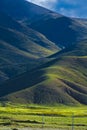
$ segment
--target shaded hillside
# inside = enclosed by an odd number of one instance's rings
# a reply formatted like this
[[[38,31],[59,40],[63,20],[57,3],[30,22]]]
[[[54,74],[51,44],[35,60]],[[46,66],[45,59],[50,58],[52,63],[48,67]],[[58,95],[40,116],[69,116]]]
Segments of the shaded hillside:
[[[0,12],[0,81],[2,81],[9,78],[17,75],[31,69],[33,67],[37,66],[39,62],[36,61],[39,61],[39,58],[42,58],[52,54],[60,49],[54,43],[50,41],[43,35],[38,32],[35,31],[20,24],[14,20],[9,16],[8,16],[2,12]],[[4,77],[5,75],[5,79]],[[41,61],[42,63],[42,60]]]
[[[0,96],[1,94],[1,100],[16,102],[25,103],[52,104],[56,104],[60,103],[65,104],[79,104],[79,103],[83,104],[87,104],[87,55],[84,50],[84,56],[83,53],[77,56],[76,55],[74,52],[76,52],[76,48],[72,50],[74,54],[73,56],[71,51],[69,54],[70,55],[67,55],[67,51],[64,55],[60,56],[57,56],[57,58],[52,60],[49,62],[30,72],[26,73],[25,73],[14,79],[8,81],[4,84],[1,85]],[[87,42],[86,41],[84,42],[78,43],[79,47],[81,45],[83,45],[81,48],[83,51],[85,45],[86,46],[87,46]],[[6,89],[7,85],[9,89],[8,90]],[[7,91],[2,91],[5,90]]]
[[[38,31],[43,34],[50,40],[55,43],[59,46],[63,48],[66,47],[73,45],[71,44],[76,44],[76,42],[82,40],[86,38],[87,34],[87,29],[84,21],[80,21],[77,19],[72,19],[59,14],[46,9],[42,7],[36,5],[32,3],[28,2],[24,0],[15,0],[15,3],[14,0],[1,0],[0,3],[0,10],[4,12],[8,15],[12,17],[14,19],[27,27],[30,27],[37,31]]]
[[[12,35],[14,37],[14,35],[13,34],[9,34],[10,31],[11,33],[17,33],[18,36],[18,33],[23,36],[22,37],[25,39],[26,38],[32,42],[37,44],[36,44],[48,49],[50,50],[55,51],[59,48],[55,45],[56,44],[50,41],[43,35],[38,32],[30,28],[28,28],[26,26],[22,25],[13,19],[13,18],[5,14],[6,13],[0,12],[0,26],[1,26],[1,29],[4,29],[0,31],[0,34],[1,36],[0,37],[1,40],[6,41],[10,43],[11,42],[11,44],[15,45],[15,46],[21,46],[20,44],[22,44],[23,42],[20,42],[18,44],[17,43],[15,44],[15,43],[12,43],[14,41],[14,42],[18,40],[21,40],[21,38],[17,38],[17,36],[15,36],[15,39],[14,38],[10,38],[10,36],[9,35]],[[5,31],[3,31],[3,30],[7,30],[8,31],[8,35],[4,34],[5,33]],[[27,49],[27,52],[30,46],[28,45],[26,48]],[[11,42],[11,39],[14,40]],[[24,41],[24,42],[27,42],[27,40]],[[26,43],[24,43],[26,47]],[[31,46],[34,46],[31,44]],[[19,36],[19,37],[21,37],[21,36]],[[15,40],[16,38],[17,40]],[[32,50],[31,48],[30,50]],[[28,42],[29,45],[29,42]],[[23,39],[22,39],[23,40]],[[29,46],[29,47],[28,47]]]
[[[83,22],[83,24],[77,20],[62,16],[58,18],[49,18],[45,19],[45,18],[42,19],[37,22],[31,23],[31,26],[32,28],[37,30],[43,34],[46,35],[47,38],[56,43],[56,44],[62,46],[60,47],[65,47],[67,48],[79,41],[85,39],[87,35],[87,29],[84,24]]]
[[[87,40],[83,40],[85,41],[81,41],[77,43],[77,44],[72,46],[69,48],[62,49],[61,51],[54,54],[48,57],[51,58],[57,58],[59,56],[85,56],[83,57],[87,56]]]
[[[49,15],[51,17],[57,16],[57,17],[62,15],[55,13],[54,12],[42,7],[36,5],[32,3],[28,2],[25,0],[14,0],[16,1],[12,0],[0,0],[0,10],[4,12],[15,19],[16,20],[24,24],[28,24],[32,22],[37,21],[39,19],[40,19],[45,15]]]

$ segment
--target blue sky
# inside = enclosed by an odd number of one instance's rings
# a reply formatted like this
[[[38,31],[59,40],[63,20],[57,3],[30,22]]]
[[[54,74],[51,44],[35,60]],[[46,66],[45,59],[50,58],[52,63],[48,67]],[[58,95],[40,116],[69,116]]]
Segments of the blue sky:
[[[47,8],[53,10],[62,14],[66,16],[76,17],[87,18],[87,0],[26,0],[36,4]]]

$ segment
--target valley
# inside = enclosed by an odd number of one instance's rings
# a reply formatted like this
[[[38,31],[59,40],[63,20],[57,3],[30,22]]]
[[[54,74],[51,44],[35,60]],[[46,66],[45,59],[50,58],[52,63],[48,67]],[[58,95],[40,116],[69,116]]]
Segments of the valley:
[[[68,17],[58,13],[45,8],[39,6],[25,0],[0,0],[0,130],[49,130],[47,129],[54,130],[87,130],[87,19],[80,18],[76,18]]]

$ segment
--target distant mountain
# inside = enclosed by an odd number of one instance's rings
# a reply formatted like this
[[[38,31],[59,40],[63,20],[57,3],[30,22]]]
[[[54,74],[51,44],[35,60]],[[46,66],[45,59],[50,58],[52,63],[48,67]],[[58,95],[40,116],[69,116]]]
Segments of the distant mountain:
[[[25,103],[48,104],[60,104],[58,103],[70,105],[75,104],[73,105],[80,104],[87,104],[87,46],[87,21],[83,19],[75,19],[64,16],[56,13],[44,8],[31,3],[24,0],[0,0],[0,101],[9,101],[17,103]]]

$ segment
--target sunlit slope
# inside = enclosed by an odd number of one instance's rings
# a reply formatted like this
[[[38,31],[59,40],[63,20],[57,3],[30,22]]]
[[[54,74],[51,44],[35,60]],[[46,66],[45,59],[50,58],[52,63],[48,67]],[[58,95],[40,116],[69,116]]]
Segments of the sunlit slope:
[[[1,87],[6,87],[2,89],[6,90],[7,85],[11,91],[5,91],[0,95],[5,98],[1,98],[1,99],[8,100],[14,102],[32,103],[45,104],[56,104],[60,103],[65,104],[87,104],[87,57],[85,51],[84,54],[86,56],[80,55],[76,56],[74,52],[76,52],[76,47],[74,50],[73,48],[73,53],[71,52],[66,52],[64,55],[60,56],[60,55],[56,58],[55,59],[51,59],[51,61],[34,70],[33,71],[20,76],[16,79],[9,81],[1,86]],[[86,42],[78,43],[78,45],[83,45],[81,48],[82,51],[83,49],[83,47],[86,46],[87,42],[85,41]],[[15,85],[15,80],[18,83],[16,84]],[[78,47],[77,52],[79,49]],[[66,54],[69,53],[69,55]]]

